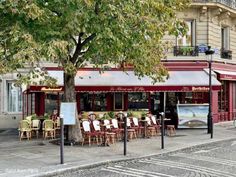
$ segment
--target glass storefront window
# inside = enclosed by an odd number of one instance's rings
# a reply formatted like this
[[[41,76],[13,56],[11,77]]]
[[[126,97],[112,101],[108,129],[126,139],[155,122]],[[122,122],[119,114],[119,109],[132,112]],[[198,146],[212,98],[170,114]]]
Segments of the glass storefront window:
[[[22,89],[19,87],[14,86],[14,83],[10,82],[8,82],[7,85],[7,96],[8,106],[7,108],[8,112],[21,112],[22,110]]]
[[[147,109],[148,109],[148,98],[147,93],[142,93],[136,92],[134,93],[128,93],[128,109],[132,110]]]
[[[105,93],[82,93],[80,96],[80,110],[83,111],[105,111],[107,106],[106,95]]]
[[[92,109],[92,102],[93,94],[89,93],[83,93],[81,94],[80,95],[80,110],[83,111],[91,111]]]
[[[107,104],[106,99],[106,94],[104,93],[97,93],[95,94],[94,95],[94,111],[105,111],[106,109]]]
[[[52,114],[52,113],[54,109],[58,109],[58,102],[59,96],[58,98],[58,93],[48,93],[46,94],[45,103],[45,113],[50,114],[48,115]]]

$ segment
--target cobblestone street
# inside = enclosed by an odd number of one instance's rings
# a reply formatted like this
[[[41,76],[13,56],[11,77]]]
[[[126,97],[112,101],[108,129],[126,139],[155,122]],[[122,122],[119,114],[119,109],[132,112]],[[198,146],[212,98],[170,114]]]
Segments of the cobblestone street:
[[[214,143],[210,145],[193,148],[164,155],[153,156],[148,158],[141,159],[118,163],[110,164],[106,166],[101,166],[91,169],[81,170],[71,173],[64,174],[63,177],[66,176],[74,177],[77,176],[89,177],[98,176],[112,177],[125,176],[132,176],[139,177],[137,176],[158,177],[156,176],[165,177],[171,177],[173,176],[184,177],[232,177],[236,176],[236,141],[231,140],[219,143]]]

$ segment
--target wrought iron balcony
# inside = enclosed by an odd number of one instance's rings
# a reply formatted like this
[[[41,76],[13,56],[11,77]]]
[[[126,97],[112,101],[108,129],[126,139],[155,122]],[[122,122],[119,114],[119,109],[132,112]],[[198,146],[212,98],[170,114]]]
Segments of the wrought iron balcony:
[[[198,56],[199,54],[199,50],[198,46],[174,46],[174,56]]]
[[[226,59],[232,59],[232,51],[228,50],[226,50],[222,49],[221,52],[221,58]]]
[[[197,3],[219,3],[231,8],[236,9],[236,1],[234,0],[192,0],[193,4],[194,2]]]

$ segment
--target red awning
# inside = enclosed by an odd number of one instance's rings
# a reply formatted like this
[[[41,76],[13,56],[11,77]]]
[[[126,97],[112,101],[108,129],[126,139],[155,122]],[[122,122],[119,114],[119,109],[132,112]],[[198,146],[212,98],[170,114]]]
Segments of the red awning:
[[[141,78],[139,78],[135,75],[133,71],[129,71],[125,72],[121,71],[106,71],[100,74],[99,71],[89,70],[79,70],[75,78],[75,91],[80,92],[159,92],[157,91],[165,92],[205,92],[209,90],[209,75],[204,71],[169,71],[169,78],[164,81],[166,82],[160,82],[153,84],[152,79],[146,76]],[[57,79],[58,86],[63,87],[64,80],[63,79],[63,71],[57,71],[48,71],[49,75]],[[212,86],[213,90],[220,90],[221,83],[212,75]],[[43,86],[31,86],[30,90],[38,91],[42,91]]]
[[[236,80],[236,72],[229,71],[217,70],[213,70],[218,74],[218,78],[221,80]]]

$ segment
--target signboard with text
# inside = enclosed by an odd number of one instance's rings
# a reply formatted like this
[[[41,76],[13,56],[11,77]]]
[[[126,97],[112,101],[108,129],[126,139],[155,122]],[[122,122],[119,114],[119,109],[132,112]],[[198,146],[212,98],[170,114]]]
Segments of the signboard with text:
[[[63,102],[61,103],[60,112],[60,116],[62,115],[64,119],[64,125],[75,125],[76,123],[77,112],[76,103],[74,102]]]

